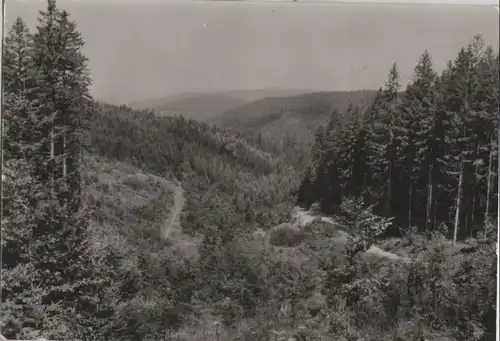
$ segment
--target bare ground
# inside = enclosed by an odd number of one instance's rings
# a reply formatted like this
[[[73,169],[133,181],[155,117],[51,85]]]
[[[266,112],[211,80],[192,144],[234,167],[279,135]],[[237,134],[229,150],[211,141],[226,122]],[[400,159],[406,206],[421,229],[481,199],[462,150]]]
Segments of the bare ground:
[[[314,221],[318,219],[325,223],[339,226],[338,224],[332,217],[325,216],[318,213],[310,210],[306,210],[300,207],[295,207],[292,213],[292,221],[293,225],[299,227],[303,228]],[[400,256],[394,253],[385,251],[377,246],[373,245],[365,252],[365,256],[395,261],[410,262],[410,258]],[[343,230],[339,238],[342,238],[343,243],[347,241],[348,234]]]
[[[165,221],[162,231],[162,235],[165,240],[171,242],[174,248],[189,258],[196,258],[199,256],[198,247],[200,240],[196,238],[183,233],[181,223],[181,216],[186,200],[184,191],[180,183],[177,185],[172,185],[171,188],[174,193],[174,202],[169,216]]]

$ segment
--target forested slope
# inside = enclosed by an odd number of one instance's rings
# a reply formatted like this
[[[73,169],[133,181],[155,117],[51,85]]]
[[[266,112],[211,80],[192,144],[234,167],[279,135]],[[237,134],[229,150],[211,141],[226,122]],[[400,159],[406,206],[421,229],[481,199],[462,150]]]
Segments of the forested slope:
[[[487,234],[486,227],[493,225],[497,215],[498,134],[498,56],[490,47],[486,47],[479,36],[470,45],[460,51],[455,61],[451,62],[440,76],[433,70],[431,56],[426,52],[421,57],[412,82],[403,93],[399,92],[400,87],[398,71],[396,65],[392,68],[385,86],[380,91],[368,111],[352,106],[345,115],[345,121],[335,117],[326,125],[318,129],[307,176],[302,181],[299,202],[307,206],[316,201],[320,201],[325,212],[334,212],[345,196],[362,196],[368,204],[376,204],[376,212],[387,217],[394,216],[398,226],[406,232],[413,226],[428,232],[440,229],[447,237],[462,238]]]
[[[270,97],[251,102],[229,110],[208,121],[225,128],[244,133],[257,135],[259,134],[268,139],[277,140],[283,139],[288,140],[301,141],[307,144],[314,142],[314,133],[319,126],[325,124],[333,114],[342,114],[351,103],[361,106],[368,106],[372,100],[376,92],[367,90],[367,91],[333,92],[322,92],[308,93],[284,97]]]
[[[205,124],[180,117],[160,117],[148,112],[136,112],[125,107],[115,107],[101,104],[101,110],[95,112],[92,121],[91,137],[93,149],[106,156],[126,161],[160,175],[177,176],[187,193],[187,205],[198,211],[185,217],[189,222],[189,229],[195,231],[202,220],[205,227],[224,220],[231,226],[230,220],[235,219],[235,226],[239,226],[239,219],[249,222],[240,228],[246,229],[253,224],[260,226],[271,226],[283,220],[288,214],[293,203],[291,192],[295,190],[298,178],[292,167],[284,161],[283,157],[262,150],[242,139]]]
[[[2,250],[3,260],[1,310],[2,334],[11,339],[34,338],[100,340],[272,340],[281,335],[301,340],[420,340],[423,336],[437,340],[493,340],[495,331],[496,262],[493,223],[497,203],[495,181],[497,175],[498,57],[477,38],[439,78],[432,72],[429,54],[423,54],[414,81],[402,95],[398,90],[397,67],[392,68],[389,80],[367,111],[351,106],[345,115],[331,115],[332,121],[318,130],[305,176],[300,187],[301,171],[308,158],[294,142],[272,141],[263,136],[243,136],[203,123],[179,117],[161,117],[152,112],[93,102],[88,90],[90,80],[82,51],[83,41],[70,17],[51,0],[39,17],[39,25],[33,35],[19,17],[6,40],[4,61],[5,93],[5,164]],[[185,198],[178,231],[184,239],[162,238],[165,223],[171,216],[175,190],[180,184]],[[294,208],[296,201],[306,207],[319,200],[323,213]],[[392,253],[366,253],[373,245]],[[438,227],[444,223],[456,227],[452,233]],[[487,231],[485,240],[465,237],[481,235]],[[429,234],[417,233],[410,225]]]

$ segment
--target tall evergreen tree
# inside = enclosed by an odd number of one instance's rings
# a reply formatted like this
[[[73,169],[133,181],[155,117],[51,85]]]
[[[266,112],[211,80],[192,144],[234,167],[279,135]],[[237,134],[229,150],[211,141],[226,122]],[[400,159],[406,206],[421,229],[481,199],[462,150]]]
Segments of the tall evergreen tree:
[[[396,138],[400,147],[398,158],[398,170],[399,190],[398,197],[404,201],[407,212],[407,221],[408,227],[415,223],[428,226],[431,218],[432,196],[433,191],[432,184],[433,149],[436,148],[434,140],[435,116],[434,110],[436,93],[435,85],[436,75],[432,68],[432,59],[426,50],[420,58],[419,62],[415,68],[413,81],[406,89],[399,109],[400,113],[397,120],[396,129]],[[421,207],[415,205],[427,201],[424,216]],[[413,221],[413,217],[425,216],[425,221]],[[418,179],[427,179],[422,182]],[[425,188],[425,191],[419,190],[421,188]]]
[[[476,128],[482,131],[482,143],[480,152],[482,156],[483,164],[481,175],[481,190],[480,199],[484,211],[483,222],[485,223],[491,218],[491,214],[494,209],[495,193],[498,189],[497,183],[493,178],[498,175],[498,149],[499,109],[499,65],[498,54],[494,55],[492,48],[488,47],[485,52],[478,65],[478,71],[480,79],[480,89],[477,100],[481,116],[481,125]]]
[[[15,22],[4,42],[3,68],[4,94],[4,106],[5,114],[4,127],[5,131],[4,152],[6,159],[13,158],[17,159],[28,156],[28,152],[27,148],[38,139],[37,132],[32,109],[36,104],[32,102],[35,89],[34,79],[36,78],[34,74],[36,71],[33,66],[32,55],[32,40],[28,28],[22,19],[18,17]]]
[[[72,201],[76,210],[80,195],[80,176],[78,166],[80,157],[82,137],[86,114],[90,110],[91,100],[89,89],[90,81],[86,58],[81,52],[84,43],[80,33],[76,29],[75,23],[69,20],[68,13],[57,8],[54,0],[49,0],[47,10],[40,13],[38,30],[34,37],[35,52],[34,57],[36,67],[40,69],[42,80],[39,94],[40,100],[48,105],[41,114],[45,117],[50,118],[50,124],[45,128],[51,137],[51,141],[47,148],[49,158],[48,162],[51,169],[51,179],[58,179],[65,176],[68,189],[65,194],[67,201]]]
[[[400,86],[400,79],[399,72],[395,63],[394,63],[389,73],[388,79],[381,94],[381,100],[375,103],[372,116],[379,117],[373,121],[373,126],[370,141],[368,142],[370,147],[370,167],[372,175],[372,182],[376,195],[381,203],[380,207],[386,215],[391,213],[394,199],[392,195],[394,183],[394,169],[396,157],[396,141],[394,133],[399,98],[398,93]]]
[[[32,323],[36,322],[37,309],[40,309],[42,289],[33,284],[33,275],[35,271],[33,261],[32,239],[36,224],[34,217],[36,213],[35,199],[39,189],[39,183],[32,178],[34,170],[32,162],[39,151],[43,137],[39,133],[39,122],[37,113],[41,105],[35,100],[36,90],[36,72],[32,59],[32,41],[27,27],[21,18],[17,18],[9,34],[5,39],[3,60],[4,100],[4,150],[5,154],[4,173],[8,175],[4,183],[4,205],[2,228],[4,235],[2,248],[10,253],[10,259],[6,266],[6,280],[2,289],[2,315],[2,322],[6,324],[4,334],[15,338],[26,334],[19,334],[22,326],[27,327],[24,331],[31,335],[29,329],[34,332]]]
[[[40,294],[40,303],[46,307],[59,303],[59,308],[47,313],[54,318],[58,316],[67,316],[69,324],[82,323],[96,311],[96,297],[100,279],[95,277],[89,246],[88,225],[89,213],[81,199],[80,161],[83,121],[91,99],[88,92],[89,81],[85,58],[80,50],[83,43],[74,23],[70,21],[66,12],[58,10],[54,0],[49,0],[47,10],[40,13],[38,30],[33,36],[33,45],[32,62],[34,90],[30,99],[31,103],[42,103],[36,107],[35,114],[37,126],[34,144],[41,146],[29,161],[29,173],[34,184],[30,198],[31,222],[30,263],[33,268],[30,275],[32,282],[40,283],[44,289]],[[79,322],[74,319],[76,311],[86,318]],[[72,336],[78,336],[82,329],[74,327]],[[39,321],[41,329],[50,333],[43,321]]]
[[[361,167],[356,161],[357,146],[359,135],[359,108],[350,106],[348,109],[345,119],[347,121],[343,126],[339,134],[337,143],[339,147],[338,159],[336,165],[338,176],[337,181],[340,181],[341,193],[340,191],[341,197],[352,195],[357,189],[358,184],[355,177],[357,169],[354,167]]]
[[[330,132],[332,123],[318,133],[313,150],[315,157],[301,188],[301,193],[307,186],[316,190],[309,191],[308,202],[320,200],[331,204],[339,200],[331,193],[362,195],[369,205],[378,203],[376,213],[395,217],[398,224],[408,226],[415,224],[430,232],[439,226],[441,232],[447,234],[448,226],[454,225],[454,239],[476,234],[497,209],[496,184],[494,180],[498,171],[498,55],[494,55],[491,48],[485,48],[481,36],[476,36],[471,44],[460,51],[454,62],[450,61],[440,77],[433,71],[431,58],[427,51],[422,54],[414,71],[415,76],[401,97],[398,92],[399,78],[397,67],[394,63],[384,88],[379,90],[371,106],[364,114],[361,124],[349,119],[342,123],[342,130]],[[345,117],[350,118],[353,110],[350,106]]]

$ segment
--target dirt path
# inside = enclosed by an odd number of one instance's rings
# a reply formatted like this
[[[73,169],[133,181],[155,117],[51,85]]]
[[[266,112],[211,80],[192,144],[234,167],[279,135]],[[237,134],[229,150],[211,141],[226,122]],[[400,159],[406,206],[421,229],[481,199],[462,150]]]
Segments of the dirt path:
[[[315,212],[311,212],[310,210],[306,210],[300,207],[295,207],[292,213],[292,221],[294,225],[302,228],[311,223],[315,220],[319,218],[322,222],[334,225],[338,225],[333,218],[321,215]],[[365,253],[366,256],[370,256],[378,258],[386,259],[394,261],[402,261],[406,263],[412,262],[409,258],[400,256],[396,254],[380,249],[378,246],[372,245]],[[346,241],[347,233],[343,232],[341,237],[344,243]]]
[[[169,218],[165,222],[163,233],[164,239],[168,239],[173,229],[177,232],[182,233],[180,223],[180,216],[182,211],[184,207],[185,201],[184,191],[180,185],[173,187],[174,193],[174,201],[172,210]]]
[[[184,233],[180,221],[181,215],[185,205],[186,200],[185,193],[180,183],[171,187],[174,192],[174,202],[169,216],[165,221],[162,231],[162,235],[164,239],[169,241],[170,247],[178,251],[185,257],[189,259],[198,259],[199,255],[198,248],[201,242],[199,237],[192,236]]]
[[[314,212],[309,211],[311,210],[306,210],[298,206],[293,209],[292,214],[292,224],[298,227],[304,227],[307,225],[311,224],[314,220],[319,219],[323,222],[334,225],[337,223],[330,217],[323,216]]]

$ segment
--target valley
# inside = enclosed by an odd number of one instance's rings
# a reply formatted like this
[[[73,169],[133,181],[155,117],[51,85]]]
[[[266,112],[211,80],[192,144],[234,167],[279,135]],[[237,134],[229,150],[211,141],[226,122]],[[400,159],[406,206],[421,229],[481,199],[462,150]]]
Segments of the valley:
[[[5,40],[4,162],[2,166],[2,257],[2,261],[0,335],[10,339],[35,339],[111,341],[405,341],[489,341],[495,338],[497,306],[498,193],[498,53],[477,34],[442,70],[434,67],[430,52],[423,50],[405,87],[397,63],[393,63],[378,90],[328,91],[275,88],[184,93],[119,105],[94,100],[90,92],[91,79],[83,49],[84,43],[68,14],[49,0],[33,33],[19,17]],[[193,46],[215,45],[217,35],[199,40]],[[209,72],[192,75],[202,83]],[[183,39],[176,41],[176,50],[184,47]],[[182,75],[180,89],[190,82]],[[206,25],[189,29],[208,31]]]

